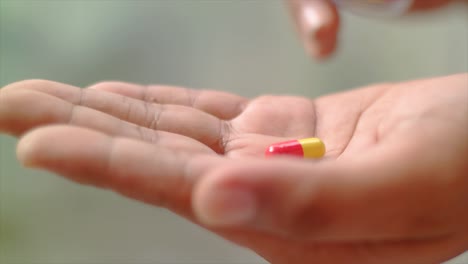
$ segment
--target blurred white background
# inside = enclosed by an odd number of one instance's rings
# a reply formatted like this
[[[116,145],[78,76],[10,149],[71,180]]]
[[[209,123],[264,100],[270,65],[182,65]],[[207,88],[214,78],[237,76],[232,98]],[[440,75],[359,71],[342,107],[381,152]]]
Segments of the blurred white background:
[[[118,80],[145,84],[158,83],[224,90],[251,97],[267,93],[297,94],[311,97],[379,82],[389,82],[443,75],[468,71],[468,8],[461,3],[433,13],[389,20],[376,20],[345,14],[339,52],[330,60],[323,63],[315,62],[306,57],[283,2],[276,0],[0,0],[0,86],[24,79],[38,78],[58,81],[84,87],[103,80]],[[262,259],[247,250],[239,248],[164,210],[129,200],[110,192],[77,185],[50,174],[21,168],[15,157],[15,139],[1,135],[0,141],[0,262],[24,264],[55,263],[59,264],[134,263],[217,263],[229,264],[246,263],[265,263]],[[458,258],[451,263],[468,263],[468,259]]]

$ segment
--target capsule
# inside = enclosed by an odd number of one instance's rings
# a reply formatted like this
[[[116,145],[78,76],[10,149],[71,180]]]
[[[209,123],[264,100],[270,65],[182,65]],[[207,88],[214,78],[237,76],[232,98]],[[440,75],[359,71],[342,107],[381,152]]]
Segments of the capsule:
[[[265,156],[267,157],[281,155],[288,155],[300,157],[305,158],[320,158],[324,156],[326,150],[324,143],[320,139],[316,138],[305,138],[307,139],[291,140],[287,141],[273,144],[268,147],[265,152]]]

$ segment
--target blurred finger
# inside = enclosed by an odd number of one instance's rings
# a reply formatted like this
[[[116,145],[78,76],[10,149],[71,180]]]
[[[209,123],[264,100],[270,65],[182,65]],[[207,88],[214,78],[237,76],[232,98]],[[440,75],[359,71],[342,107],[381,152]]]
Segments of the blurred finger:
[[[229,93],[219,91],[203,90],[198,90],[178,87],[166,86],[155,86],[157,85],[144,86],[119,82],[104,82],[88,87],[92,89],[102,90],[119,94],[147,102],[161,104],[169,104],[186,106],[195,108],[210,114],[219,118],[227,120],[235,117],[241,113],[248,101],[248,99]]]
[[[331,1],[325,0],[286,0],[289,6],[296,26],[306,51],[312,56],[319,59],[327,58],[333,53],[336,48],[338,31],[340,22],[339,15],[335,5]]]

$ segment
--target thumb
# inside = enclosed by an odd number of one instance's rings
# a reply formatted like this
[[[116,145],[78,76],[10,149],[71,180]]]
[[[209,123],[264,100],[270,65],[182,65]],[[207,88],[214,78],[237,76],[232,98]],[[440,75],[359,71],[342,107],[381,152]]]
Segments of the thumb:
[[[399,155],[377,155],[371,152],[367,155],[356,160],[309,162],[290,160],[262,160],[247,162],[234,161],[230,166],[222,167],[201,179],[194,189],[192,203],[195,214],[200,221],[210,226],[223,227],[236,227],[259,230],[304,239],[332,241],[343,241],[352,240],[416,238],[442,235],[446,230],[435,230],[432,224],[443,220],[437,209],[443,210],[449,202],[443,194],[450,189],[420,171],[421,167],[405,160],[407,156],[416,154],[399,148]]]

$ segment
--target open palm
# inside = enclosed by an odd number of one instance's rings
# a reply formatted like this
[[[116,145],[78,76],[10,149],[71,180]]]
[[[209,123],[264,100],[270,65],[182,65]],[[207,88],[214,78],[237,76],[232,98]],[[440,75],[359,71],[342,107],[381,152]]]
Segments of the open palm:
[[[264,96],[251,100],[223,92],[194,90],[163,86],[143,86],[121,83],[103,83],[84,89],[53,82],[34,80],[17,83],[0,90],[0,130],[19,136],[33,130],[19,142],[18,157],[27,165],[51,170],[79,182],[113,189],[132,198],[167,208],[202,225],[196,211],[209,197],[201,191],[217,184],[215,175],[242,176],[258,189],[270,190],[265,199],[279,207],[267,211],[278,220],[269,219],[254,227],[206,227],[230,240],[252,249],[273,263],[373,263],[395,263],[407,258],[414,264],[431,259],[442,260],[466,248],[467,238],[453,235],[461,229],[467,234],[462,220],[468,218],[463,206],[454,210],[444,209],[446,203],[468,198],[451,189],[452,195],[436,201],[443,216],[430,215],[433,219],[426,224],[413,222],[429,210],[414,210],[414,206],[395,207],[387,195],[397,194],[410,200],[417,186],[403,192],[395,187],[403,185],[403,177],[395,177],[384,187],[385,180],[369,183],[367,188],[352,184],[352,175],[367,178],[359,174],[364,170],[375,176],[375,171],[382,172],[382,180],[399,174],[414,165],[404,162],[416,154],[420,155],[429,140],[438,145],[438,138],[444,137],[444,146],[438,146],[441,150],[455,146],[456,152],[445,157],[426,155],[422,160],[455,166],[463,162],[456,157],[466,155],[466,141],[455,140],[466,137],[466,95],[466,74],[447,78],[396,85],[386,84],[324,97],[315,100],[289,96]],[[263,154],[268,145],[284,139],[320,137],[328,147],[326,157],[319,161],[306,161],[292,158],[264,159]],[[309,193],[294,198],[297,204],[288,204],[291,192],[297,191],[296,182],[303,183],[302,175],[338,175],[344,171],[349,177],[317,177],[315,184],[324,184],[323,190],[317,191],[311,203]],[[368,208],[377,204],[392,208],[369,215]],[[461,185],[459,177],[452,181],[436,181],[446,184],[442,189]],[[438,230],[429,224],[439,222],[442,216],[459,220],[445,220]],[[451,245],[450,250],[431,250],[441,245]],[[439,86],[448,82],[452,85],[443,92]],[[207,177],[214,178],[208,183],[199,184]],[[408,258],[413,252],[426,253]],[[307,207],[315,209],[312,216]],[[202,193],[194,199],[194,192]],[[387,219],[396,216],[390,224]]]

